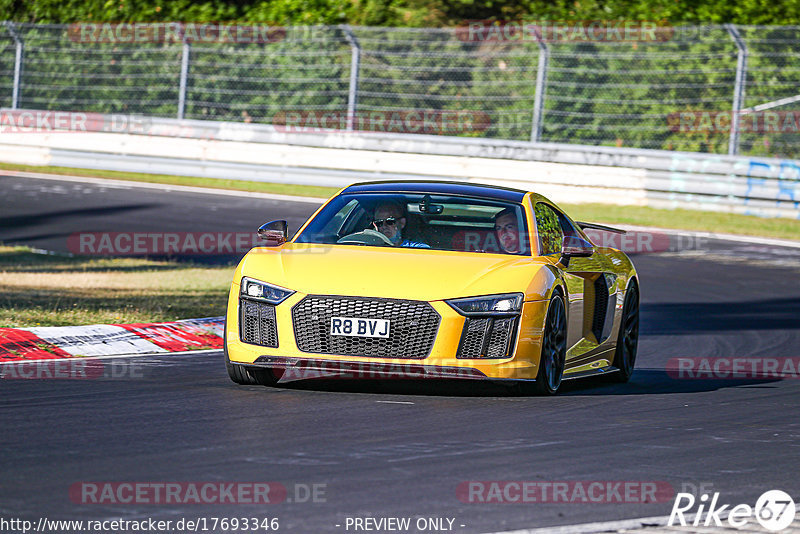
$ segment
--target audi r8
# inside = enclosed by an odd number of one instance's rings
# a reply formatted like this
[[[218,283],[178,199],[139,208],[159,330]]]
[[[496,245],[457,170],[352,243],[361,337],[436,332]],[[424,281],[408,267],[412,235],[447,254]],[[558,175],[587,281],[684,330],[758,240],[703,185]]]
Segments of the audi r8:
[[[265,244],[252,249],[237,266],[231,286],[226,317],[224,351],[228,374],[235,383],[273,385],[294,379],[333,376],[464,378],[498,380],[534,394],[555,394],[564,380],[600,374],[621,382],[629,380],[635,364],[639,323],[639,285],[635,267],[623,251],[595,245],[583,230],[588,227],[606,231],[620,230],[572,220],[563,210],[540,194],[511,188],[467,183],[399,181],[362,183],[346,187],[328,201],[290,238],[286,221],[272,221],[258,229]]]

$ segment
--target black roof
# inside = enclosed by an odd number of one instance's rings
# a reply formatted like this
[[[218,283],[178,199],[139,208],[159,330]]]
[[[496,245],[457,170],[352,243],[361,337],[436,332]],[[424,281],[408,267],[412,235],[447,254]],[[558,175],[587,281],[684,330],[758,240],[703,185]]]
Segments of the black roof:
[[[527,191],[499,186],[461,182],[431,181],[379,181],[353,184],[345,189],[341,194],[362,193],[426,193],[486,198],[521,203]]]

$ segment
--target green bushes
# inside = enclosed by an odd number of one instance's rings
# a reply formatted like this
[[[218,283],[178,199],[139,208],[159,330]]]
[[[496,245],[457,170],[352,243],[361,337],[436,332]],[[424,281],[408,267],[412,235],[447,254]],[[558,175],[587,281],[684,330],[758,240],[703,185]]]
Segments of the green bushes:
[[[53,24],[86,21],[132,22],[177,21],[240,21],[292,25],[337,24],[440,27],[456,25],[466,20],[489,19],[507,20],[527,18],[555,20],[654,20],[678,24],[715,24],[728,23],[763,25],[800,24],[800,0],[741,0],[735,3],[724,0],[483,0],[155,0],[143,1],[121,0],[86,0],[66,2],[62,0],[0,0],[0,19]]]

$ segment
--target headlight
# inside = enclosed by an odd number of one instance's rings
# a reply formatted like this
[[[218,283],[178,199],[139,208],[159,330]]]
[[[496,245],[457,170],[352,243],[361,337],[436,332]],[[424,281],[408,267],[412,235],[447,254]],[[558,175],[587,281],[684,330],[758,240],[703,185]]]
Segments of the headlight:
[[[514,293],[510,294],[494,295],[446,300],[448,304],[461,314],[466,316],[479,315],[503,315],[505,316],[516,315],[520,313],[523,301],[523,294],[519,293]]]
[[[241,281],[240,290],[240,295],[247,298],[263,301],[276,305],[281,303],[295,292],[281,287],[254,280],[243,276]]]

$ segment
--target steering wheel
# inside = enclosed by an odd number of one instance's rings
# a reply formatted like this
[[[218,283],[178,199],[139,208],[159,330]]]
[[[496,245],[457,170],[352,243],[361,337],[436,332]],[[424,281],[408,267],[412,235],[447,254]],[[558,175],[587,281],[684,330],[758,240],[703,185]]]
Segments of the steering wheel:
[[[394,246],[391,240],[381,232],[370,229],[366,229],[359,232],[353,233],[343,237],[336,242],[340,244],[363,245]]]

